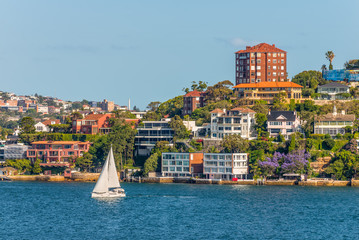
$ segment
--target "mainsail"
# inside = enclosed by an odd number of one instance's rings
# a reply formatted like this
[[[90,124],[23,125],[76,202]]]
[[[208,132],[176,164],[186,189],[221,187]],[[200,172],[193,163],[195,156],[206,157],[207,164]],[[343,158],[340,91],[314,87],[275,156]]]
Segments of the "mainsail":
[[[109,155],[108,172],[108,188],[115,188],[120,187],[120,185],[118,177],[115,163],[112,149],[112,145],[110,151]]]
[[[95,193],[104,193],[108,192],[109,178],[109,170],[108,172],[109,166],[109,155],[108,155],[105,162],[101,173],[93,191]],[[112,152],[112,149],[111,150]]]

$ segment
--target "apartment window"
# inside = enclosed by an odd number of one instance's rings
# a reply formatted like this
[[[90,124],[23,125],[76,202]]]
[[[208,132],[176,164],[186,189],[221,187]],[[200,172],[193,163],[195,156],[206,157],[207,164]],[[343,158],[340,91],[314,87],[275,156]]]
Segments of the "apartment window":
[[[247,64],[249,64],[249,58],[247,61]]]
[[[278,74],[275,72],[273,72],[273,76],[276,76]]]
[[[268,82],[271,82],[271,79],[268,79]]]
[[[259,78],[258,77],[257,82],[261,82],[261,79]]]
[[[257,63],[260,64],[261,62],[261,60],[259,59],[257,59]]]
[[[249,70],[249,66],[247,66],[247,70]]]
[[[241,129],[241,127],[234,127],[234,129],[232,130],[236,131],[240,131]]]
[[[261,53],[257,53],[257,57],[261,57]]]
[[[277,53],[273,53],[273,57],[277,57]]]
[[[271,56],[271,53],[268,53],[268,56]]]
[[[261,72],[257,72],[257,76],[261,76]]]
[[[271,61],[271,59],[268,59],[268,63],[272,62]]]
[[[271,66],[268,66],[268,70],[271,70]]]
[[[281,53],[281,57],[284,57],[284,53]]]
[[[257,70],[261,70],[261,66],[257,66]]]
[[[240,60],[240,65],[243,65],[243,60]]]
[[[273,63],[277,63],[277,60],[275,59],[274,58]]]
[[[240,73],[239,76],[241,79],[243,77],[243,73]]]
[[[226,132],[227,131],[231,131],[231,127],[225,127]]]
[[[286,125],[292,125],[292,122],[286,122]]]
[[[252,58],[251,63],[254,64],[255,62],[254,58],[253,60]]]
[[[255,57],[255,54],[253,53],[249,54],[251,55],[251,58]]]
[[[255,66],[251,66],[251,70],[255,70]]]
[[[164,166],[167,166],[168,165],[168,161],[166,160],[164,160],[163,163]]]
[[[273,66],[273,70],[276,70],[278,68],[275,66]]]
[[[271,72],[268,72],[268,76],[272,75],[271,74]]]
[[[223,129],[223,127],[218,127],[218,130],[222,131]]]
[[[255,72],[251,72],[251,76],[255,76]]]
[[[281,72],[281,76],[284,76],[284,72]]]
[[[252,77],[251,82],[254,83],[255,81],[254,77],[253,79]]]
[[[284,59],[281,59],[281,63],[284,63]]]

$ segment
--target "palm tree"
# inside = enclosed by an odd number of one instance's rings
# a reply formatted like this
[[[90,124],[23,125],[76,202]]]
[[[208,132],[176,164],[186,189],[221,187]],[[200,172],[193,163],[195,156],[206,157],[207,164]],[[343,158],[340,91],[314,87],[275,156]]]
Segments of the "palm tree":
[[[334,51],[329,51],[325,54],[327,61],[328,59],[330,63],[329,68],[329,70],[333,70],[333,67],[332,62],[335,56],[333,52]]]

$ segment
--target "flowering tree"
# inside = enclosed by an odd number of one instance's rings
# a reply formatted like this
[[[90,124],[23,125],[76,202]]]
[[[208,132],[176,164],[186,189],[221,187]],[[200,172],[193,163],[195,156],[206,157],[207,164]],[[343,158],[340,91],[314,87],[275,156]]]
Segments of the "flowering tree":
[[[264,176],[270,176],[274,174],[276,170],[279,166],[279,162],[278,161],[286,154],[282,154],[278,152],[275,152],[272,158],[267,157],[266,160],[267,161],[258,161],[259,166],[261,169]]]
[[[303,173],[306,169],[307,164],[308,166],[308,159],[310,158],[310,154],[306,152],[304,151],[306,150],[297,150],[291,152],[286,155],[284,154],[283,158],[284,160],[282,166],[281,164],[282,172],[285,173]]]

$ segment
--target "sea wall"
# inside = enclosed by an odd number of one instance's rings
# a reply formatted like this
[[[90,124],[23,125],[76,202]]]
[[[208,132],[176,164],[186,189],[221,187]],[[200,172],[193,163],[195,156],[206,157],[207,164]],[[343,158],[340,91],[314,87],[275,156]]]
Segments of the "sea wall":
[[[84,173],[76,172],[71,174],[71,178],[70,179],[74,181],[81,182],[94,182],[98,180],[100,173]]]
[[[15,175],[13,176],[7,176],[10,178],[15,181],[41,181],[58,182],[62,182],[67,180],[63,177],[65,176],[55,176],[37,175]]]
[[[264,185],[274,186],[272,185],[281,186],[286,186],[297,185],[298,182],[295,180],[267,180]]]
[[[303,186],[342,186],[340,187],[347,186],[351,186],[351,181],[347,181],[331,180],[310,180],[306,181],[300,181],[298,184],[298,185]]]

